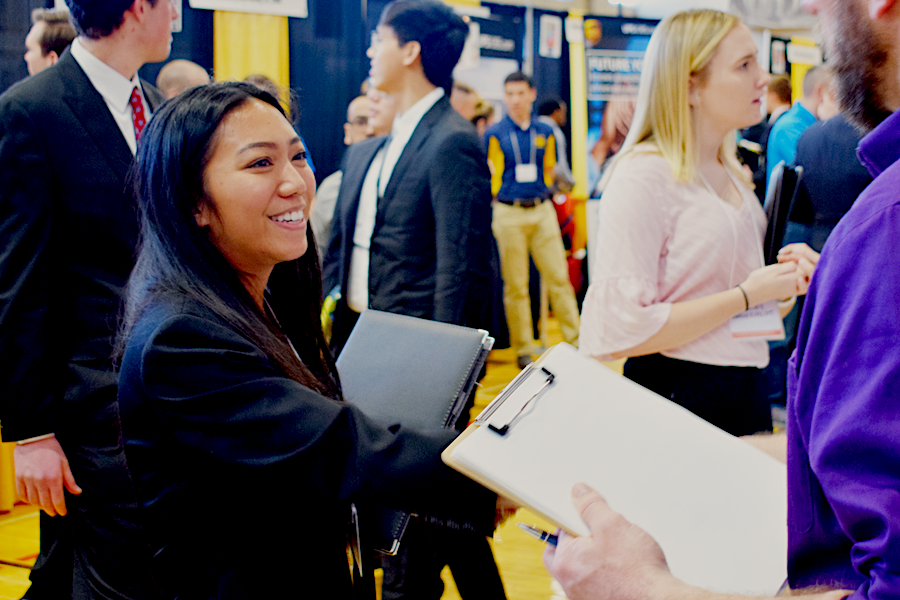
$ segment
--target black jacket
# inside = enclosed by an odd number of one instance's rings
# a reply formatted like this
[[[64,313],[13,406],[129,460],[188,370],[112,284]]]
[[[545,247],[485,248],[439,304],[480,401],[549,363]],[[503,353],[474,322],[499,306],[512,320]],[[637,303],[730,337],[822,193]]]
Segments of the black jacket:
[[[156,574],[165,598],[282,598],[291,590],[302,590],[301,597],[346,598],[351,593],[345,548],[350,501],[370,501],[414,511],[426,511],[490,527],[497,496],[443,465],[438,454],[456,434],[443,429],[429,434],[413,432],[398,425],[389,428],[373,425],[352,405],[326,398],[290,379],[251,342],[202,305],[189,301],[170,298],[152,302],[133,329],[123,360],[118,390],[126,454],[146,515]],[[314,575],[297,583],[298,568]]]
[[[379,203],[370,251],[369,284],[370,308],[461,325],[483,327],[489,322],[490,296],[487,291],[492,273],[490,176],[483,148],[472,125],[456,113],[445,95],[424,115],[400,157]],[[339,284],[346,293],[360,193],[366,173],[385,138],[375,138],[350,146],[332,226],[328,252],[324,261],[323,289],[326,293]]]
[[[114,400],[115,375],[110,358],[122,289],[133,265],[138,229],[136,209],[125,182],[134,157],[100,95],[67,50],[55,66],[22,81],[0,96],[0,365],[0,389],[4,389],[0,406],[3,439],[9,441],[78,428],[99,406],[84,407],[84,400],[100,395]],[[144,83],[145,96],[152,109],[163,101],[158,91]]]

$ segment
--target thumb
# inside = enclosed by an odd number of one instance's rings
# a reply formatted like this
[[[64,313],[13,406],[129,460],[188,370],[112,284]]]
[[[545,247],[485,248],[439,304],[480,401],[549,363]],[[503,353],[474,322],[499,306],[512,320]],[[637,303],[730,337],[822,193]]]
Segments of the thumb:
[[[65,488],[73,495],[79,495],[82,493],[82,489],[78,486],[70,469],[68,464],[64,464],[63,479]]]
[[[582,483],[577,483],[572,490],[573,503],[579,511],[586,524],[591,525],[592,518],[600,517],[605,512],[609,512],[610,510],[606,501],[602,496],[590,487]]]

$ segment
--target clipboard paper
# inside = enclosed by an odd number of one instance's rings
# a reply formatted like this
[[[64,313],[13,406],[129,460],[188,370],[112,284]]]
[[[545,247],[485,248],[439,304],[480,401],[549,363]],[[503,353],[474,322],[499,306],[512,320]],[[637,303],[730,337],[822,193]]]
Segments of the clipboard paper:
[[[529,370],[523,371],[461,436],[441,454],[445,463],[496,492],[510,498],[576,536],[590,533],[571,501],[572,485],[583,481],[602,493],[612,508],[652,535],[661,545],[673,574],[689,583],[721,592],[772,595],[786,578],[787,533],[786,466],[761,451],[707,423],[681,407],[628,380],[564,343],[548,350]],[[528,402],[526,409],[512,421],[505,436],[490,430],[488,424],[504,424]],[[532,399],[535,390],[543,383],[542,368],[554,373],[553,383]]]

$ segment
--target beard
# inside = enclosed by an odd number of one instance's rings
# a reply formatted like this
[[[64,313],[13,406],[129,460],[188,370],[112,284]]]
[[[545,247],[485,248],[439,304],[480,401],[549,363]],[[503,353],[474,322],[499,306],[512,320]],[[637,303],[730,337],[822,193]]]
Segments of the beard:
[[[834,2],[833,29],[830,36],[826,36],[825,50],[828,61],[827,66],[833,71],[838,101],[845,116],[863,133],[871,131],[891,114],[883,98],[881,81],[888,54],[884,44],[880,41],[860,6],[855,2]]]

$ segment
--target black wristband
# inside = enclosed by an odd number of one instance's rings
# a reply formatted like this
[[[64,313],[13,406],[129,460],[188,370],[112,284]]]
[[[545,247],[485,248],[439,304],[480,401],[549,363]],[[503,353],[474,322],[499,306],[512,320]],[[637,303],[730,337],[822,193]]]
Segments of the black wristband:
[[[745,310],[749,310],[749,302],[748,297],[741,285],[737,285],[736,288],[740,290],[744,298],[745,302]]]

